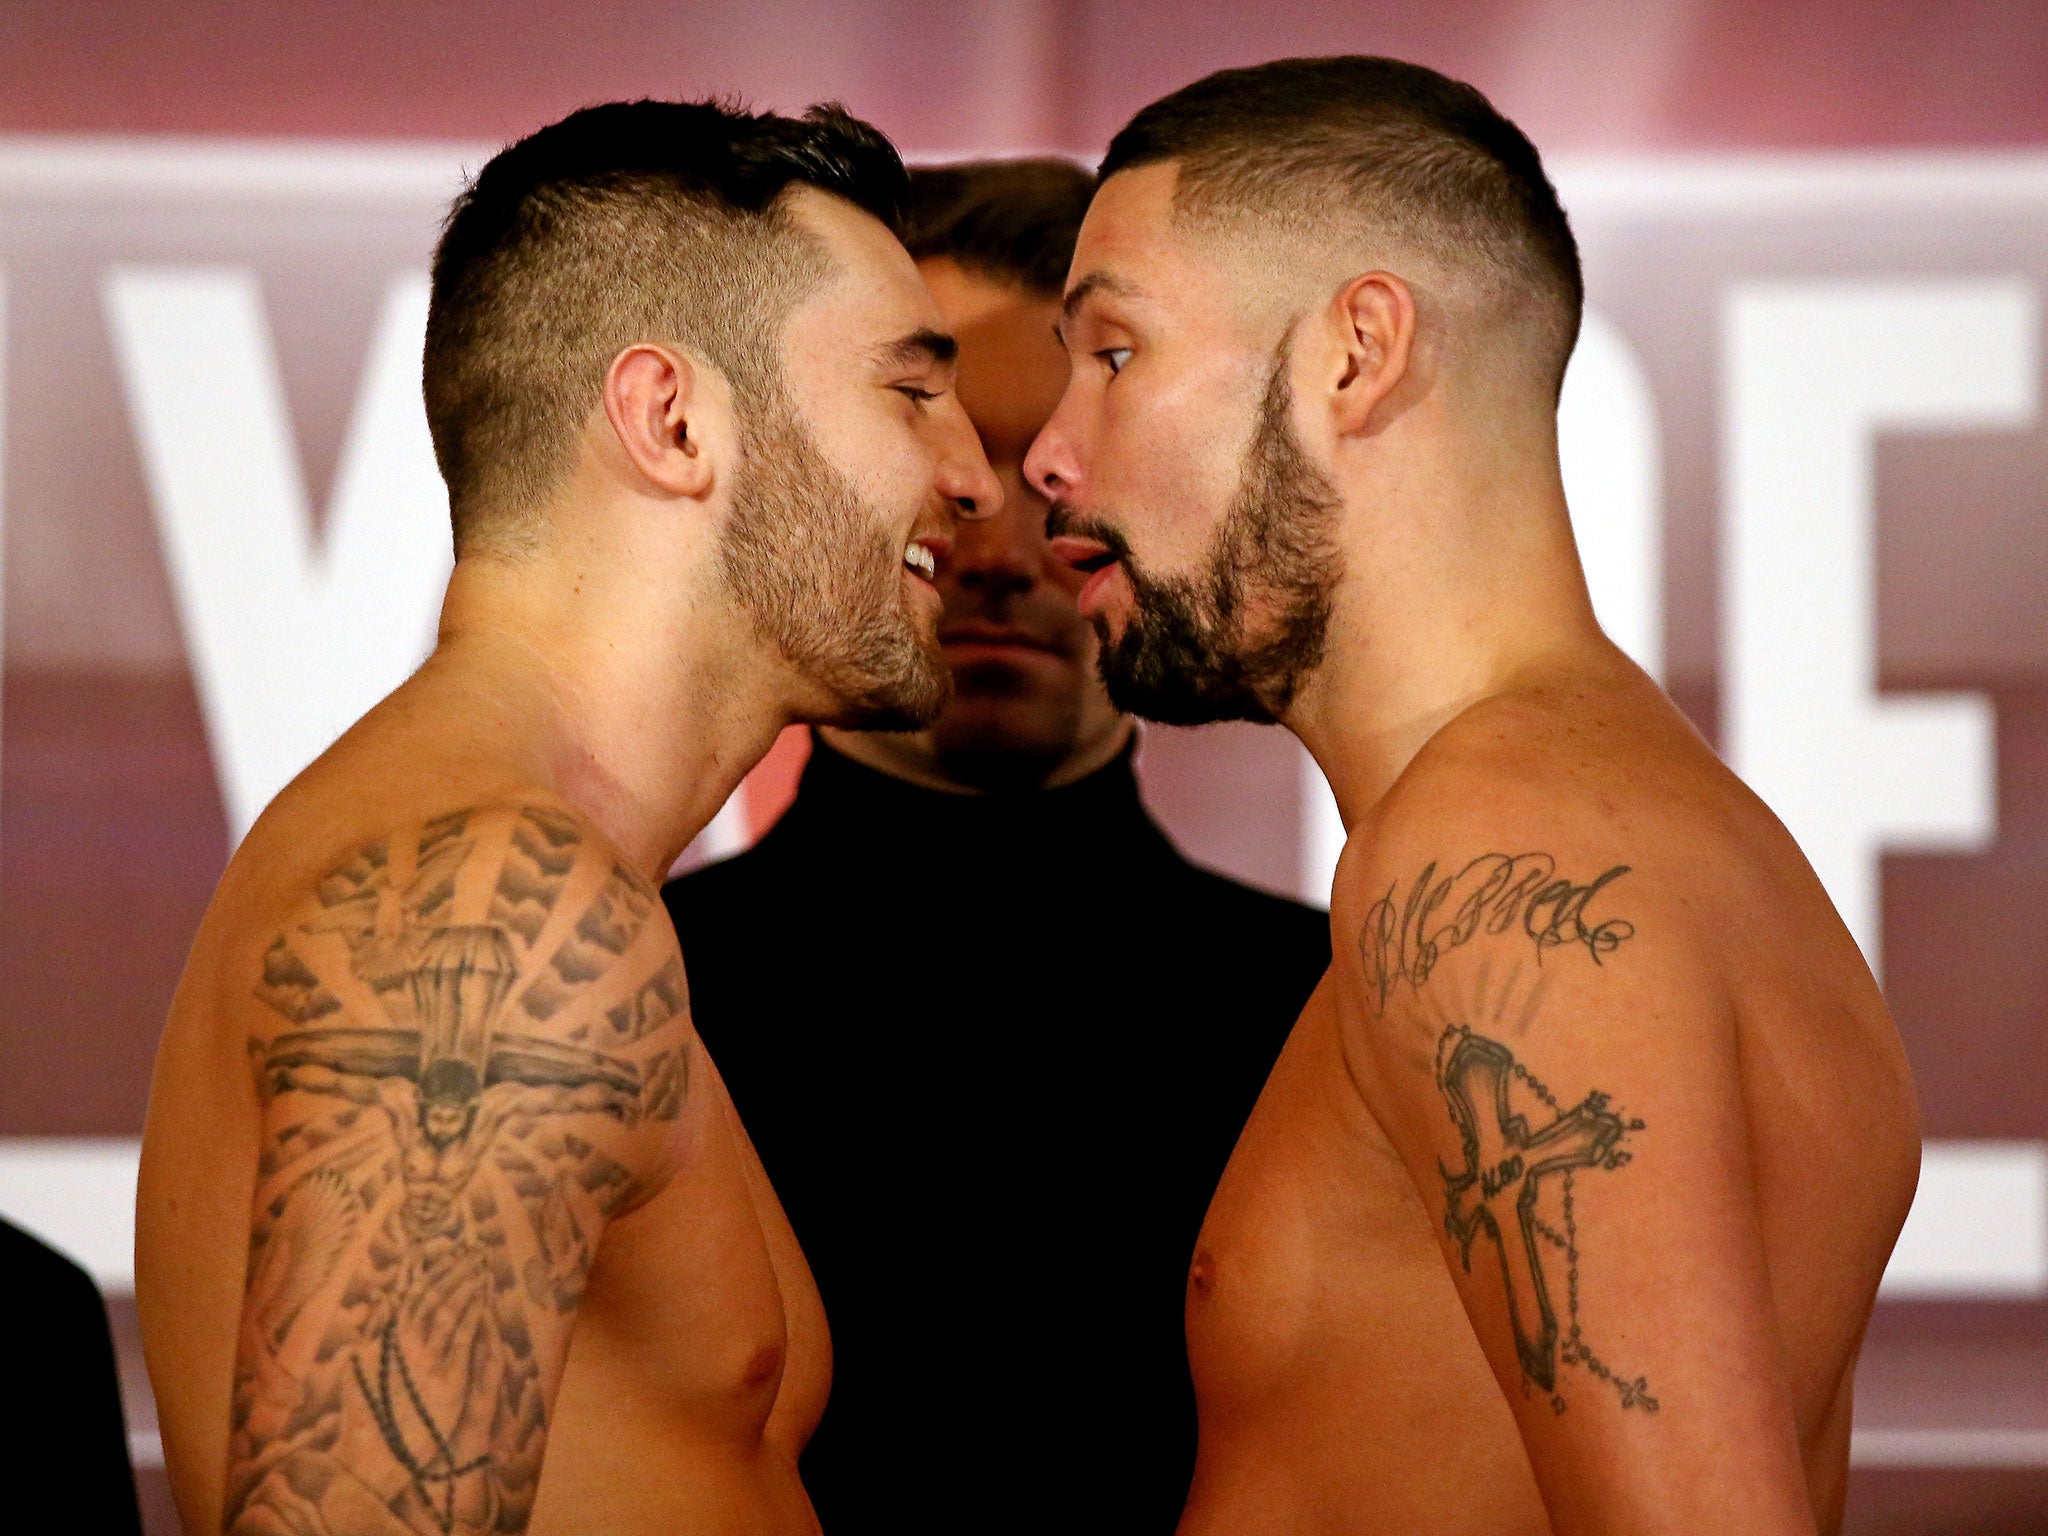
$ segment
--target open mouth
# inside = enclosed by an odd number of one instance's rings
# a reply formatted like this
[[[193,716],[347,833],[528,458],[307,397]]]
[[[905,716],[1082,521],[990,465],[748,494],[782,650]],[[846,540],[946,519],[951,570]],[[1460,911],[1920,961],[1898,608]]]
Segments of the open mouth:
[[[941,534],[919,534],[904,547],[903,562],[907,569],[927,583],[935,583],[939,561],[950,549],[950,540]]]
[[[1116,549],[1101,540],[1070,534],[1061,534],[1050,540],[1049,548],[1055,559],[1075,570],[1087,574],[1093,574],[1117,562],[1120,557]]]

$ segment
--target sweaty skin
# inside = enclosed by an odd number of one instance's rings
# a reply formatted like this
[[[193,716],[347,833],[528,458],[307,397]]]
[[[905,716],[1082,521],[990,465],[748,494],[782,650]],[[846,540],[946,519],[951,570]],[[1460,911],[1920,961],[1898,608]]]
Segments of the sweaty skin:
[[[1257,546],[1235,573],[1233,606],[1204,603],[1223,510],[1247,501],[1245,464],[1283,465],[1268,480],[1329,513],[1327,642],[1261,702],[1302,738],[1332,781],[1349,833],[1332,894],[1333,966],[1299,1020],[1217,1190],[1190,1270],[1186,1322],[1200,1415],[1200,1457],[1180,1536],[1576,1533],[1831,1533],[1842,1521],[1855,1355],[1917,1176],[1917,1112],[1901,1046],[1867,967],[1790,836],[1593,621],[1556,472],[1552,393],[1517,381],[1473,336],[1445,334],[1461,297],[1451,273],[1392,252],[1414,281],[1304,241],[1301,313],[1279,318],[1251,303],[1261,252],[1175,223],[1173,162],[1116,173],[1097,194],[1080,235],[1063,327],[1075,374],[1026,467],[1053,502],[1065,555],[1093,573],[1079,601],[1113,647],[1147,621],[1141,594],[1177,591],[1210,652],[1244,656],[1274,628],[1291,589],[1261,582]]]

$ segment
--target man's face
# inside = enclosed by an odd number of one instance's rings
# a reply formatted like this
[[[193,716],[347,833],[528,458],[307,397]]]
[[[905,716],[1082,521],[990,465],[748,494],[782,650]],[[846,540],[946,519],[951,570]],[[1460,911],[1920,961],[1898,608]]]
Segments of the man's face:
[[[446,1147],[467,1134],[474,1117],[474,1104],[457,1100],[435,1099],[424,1102],[421,1113],[421,1124],[427,1140],[436,1147]]]
[[[1335,541],[1337,492],[1304,451],[1292,425],[1289,334],[1260,329],[1233,282],[1241,280],[1210,246],[1174,227],[1171,201],[1176,170],[1168,164],[1118,174],[1097,194],[1081,231],[1061,329],[1074,367],[1066,393],[1026,461],[1029,480],[1052,500],[1056,552],[1089,573],[1078,600],[1104,641],[1102,667],[1113,701],[1132,712],[1182,725],[1233,718],[1271,720],[1286,710],[1302,680],[1320,663],[1341,562]]]
[[[898,729],[928,722],[947,698],[948,676],[936,633],[941,599],[932,574],[948,548],[963,499],[984,516],[999,509],[1002,494],[953,391],[952,342],[909,256],[878,221],[838,200],[804,189],[795,194],[793,215],[825,242],[834,273],[792,310],[786,325],[782,391],[774,398],[740,405],[746,454],[720,555],[728,581],[762,633],[818,691],[813,714],[834,724]]]
[[[929,734],[934,765],[949,778],[981,789],[1042,784],[1077,753],[1117,733],[1121,723],[1096,673],[1096,637],[1074,602],[1084,577],[1050,554],[1045,527],[1046,501],[1023,480],[1023,457],[1065,388],[1069,364],[1054,335],[1059,300],[974,274],[946,257],[921,262],[920,270],[960,348],[956,392],[1004,489],[1003,511],[995,518],[960,525],[950,556],[940,563],[938,583],[943,603],[938,635],[953,681],[953,696]]]

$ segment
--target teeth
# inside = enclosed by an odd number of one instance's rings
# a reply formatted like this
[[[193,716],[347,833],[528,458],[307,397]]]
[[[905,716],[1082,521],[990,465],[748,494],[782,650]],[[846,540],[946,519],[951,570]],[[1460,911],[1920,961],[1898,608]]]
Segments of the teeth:
[[[904,558],[907,565],[921,573],[928,580],[935,579],[936,571],[936,561],[930,549],[921,544],[913,543],[906,550]]]

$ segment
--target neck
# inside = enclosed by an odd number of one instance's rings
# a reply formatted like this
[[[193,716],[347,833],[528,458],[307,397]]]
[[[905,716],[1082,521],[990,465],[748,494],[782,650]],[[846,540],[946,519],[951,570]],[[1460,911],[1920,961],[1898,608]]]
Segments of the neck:
[[[1347,499],[1348,506],[1373,508],[1371,529],[1356,515],[1346,519],[1345,574],[1335,598],[1325,661],[1301,686],[1282,720],[1304,743],[1330,780],[1347,830],[1370,813],[1432,737],[1447,723],[1479,703],[1525,686],[1563,661],[1607,648],[1593,617],[1554,466],[1546,472],[1486,483],[1431,476],[1433,494],[1426,506],[1379,490]]]
[[[871,769],[933,791],[963,795],[980,795],[1025,787],[1046,790],[1059,788],[1089,776],[1115,760],[1129,742],[1134,728],[1129,716],[1105,712],[1061,754],[1045,759],[1026,754],[958,754],[957,762],[980,762],[988,771],[969,778],[956,765],[956,758],[939,750],[933,730],[895,733],[866,732],[823,726],[818,733],[835,750]],[[1028,774],[1006,774],[1000,769],[1013,763],[1030,768]],[[1051,763],[1042,773],[1039,764]]]
[[[707,568],[678,581],[671,563],[562,557],[552,552],[521,560],[482,556],[460,560],[445,599],[438,647],[407,688],[415,706],[434,709],[437,735],[466,764],[488,764],[587,813],[640,873],[656,881],[719,808],[790,718],[789,684],[755,646],[734,641],[752,633]]]

